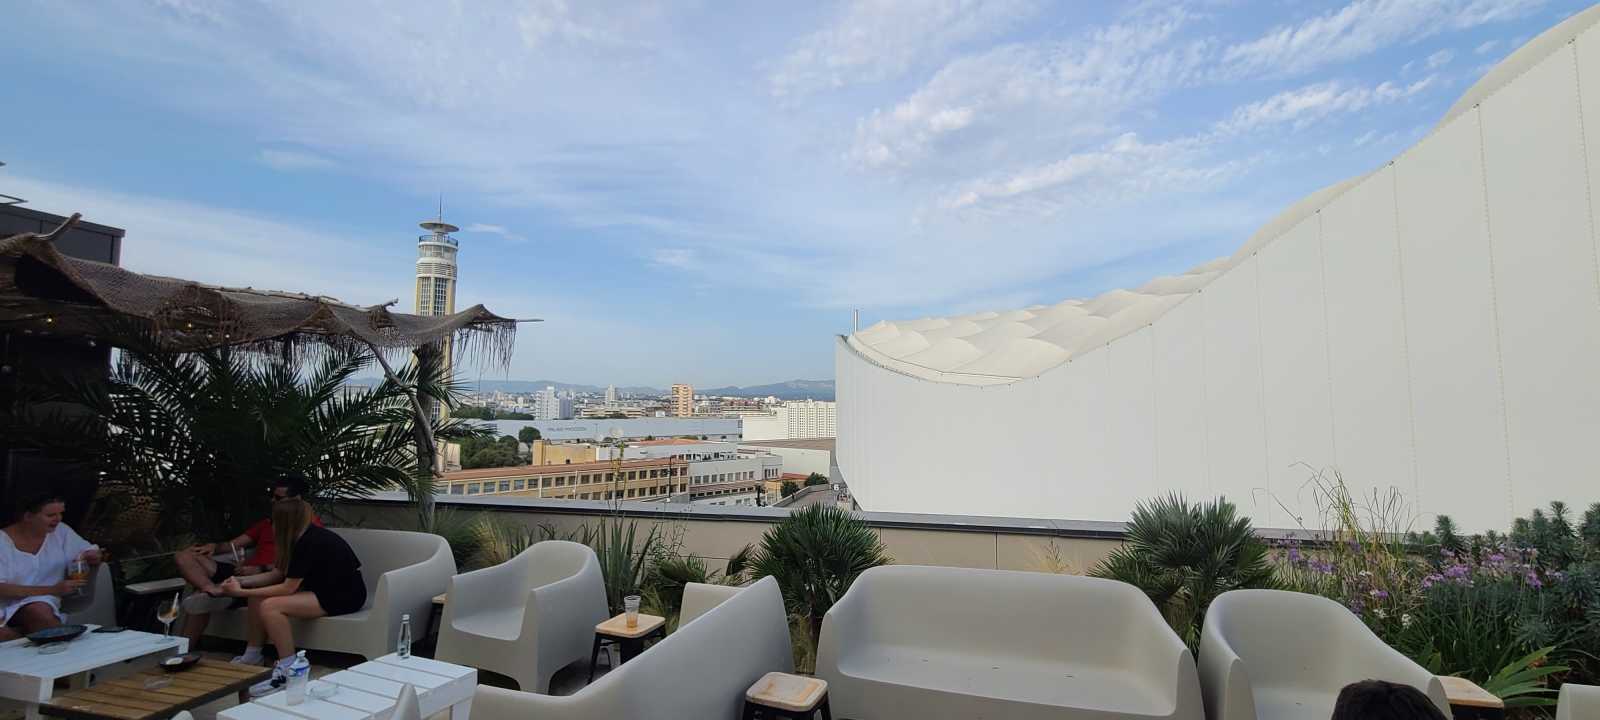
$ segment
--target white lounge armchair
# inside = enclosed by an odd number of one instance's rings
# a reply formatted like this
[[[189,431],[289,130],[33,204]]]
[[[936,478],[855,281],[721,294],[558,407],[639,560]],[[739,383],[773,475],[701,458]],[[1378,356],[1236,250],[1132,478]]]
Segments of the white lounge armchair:
[[[505,563],[452,577],[439,635],[436,657],[441,660],[497,672],[515,679],[522,691],[545,693],[555,672],[579,659],[589,657],[596,625],[609,617],[603,577],[595,551],[580,543],[550,540],[535,544]]]
[[[711,609],[737,594],[742,588],[732,586],[716,585],[690,582],[685,585],[679,612],[678,627],[682,627]]]
[[[649,718],[653,720],[733,720],[739,717],[746,689],[768,672],[792,672],[793,664],[787,618],[776,580],[767,577],[725,600],[622,666],[616,668],[571,696],[547,696],[479,685],[472,707],[473,720],[594,720],[610,718]]]
[[[1440,681],[1430,672],[1380,640],[1348,609],[1329,599],[1309,594],[1271,590],[1234,590],[1218,596],[1207,610],[1199,647],[1199,667],[1209,720],[1242,720],[1330,717],[1340,690],[1349,684],[1370,678],[1409,685],[1421,690],[1450,718],[1449,704]]]
[[[1199,683],[1190,653],[1142,592],[1124,582],[1041,573],[914,566],[883,566],[865,571],[825,617],[817,654],[817,675],[828,682],[833,713],[849,718],[1005,718],[1019,720],[1062,718],[1203,720]]]
[[[431,613],[433,597],[445,591],[455,570],[455,561],[448,544],[443,537],[427,533],[387,530],[338,528],[334,530],[349,543],[362,564],[361,571],[368,590],[367,603],[362,610],[342,616],[294,621],[294,639],[303,648],[358,654],[370,659],[393,652],[402,616],[410,614],[414,634],[421,635]],[[215,614],[206,632],[215,636],[243,639],[246,613],[243,607]]]
[[[1593,720],[1600,717],[1600,686],[1581,685],[1573,683],[1566,683],[1560,687],[1556,720]]]

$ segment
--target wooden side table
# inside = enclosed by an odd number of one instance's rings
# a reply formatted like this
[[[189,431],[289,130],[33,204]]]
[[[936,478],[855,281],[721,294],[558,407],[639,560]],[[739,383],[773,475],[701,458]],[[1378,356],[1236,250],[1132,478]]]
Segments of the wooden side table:
[[[600,648],[605,641],[617,644],[621,650],[621,659],[618,665],[624,664],[633,657],[643,651],[645,641],[652,638],[660,638],[665,636],[665,617],[639,613],[637,617],[637,625],[633,627],[626,626],[626,614],[620,614],[595,626],[595,637],[591,654],[589,682],[593,681]]]
[[[1504,702],[1498,697],[1488,692],[1472,682],[1464,678],[1449,676],[1438,676],[1444,690],[1455,720],[1503,720],[1505,713]]]
[[[758,717],[768,718],[779,717],[794,720],[811,720],[819,709],[823,720],[832,720],[827,693],[827,682],[819,678],[770,671],[747,690],[742,715],[743,720],[754,720]]]

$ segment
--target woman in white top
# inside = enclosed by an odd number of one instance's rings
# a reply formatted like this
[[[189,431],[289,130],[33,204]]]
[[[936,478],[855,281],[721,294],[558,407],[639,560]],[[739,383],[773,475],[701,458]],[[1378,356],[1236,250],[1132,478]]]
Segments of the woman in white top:
[[[62,522],[65,506],[62,498],[46,493],[23,505],[20,517],[0,530],[0,640],[9,640],[49,627],[61,624],[61,597],[85,585],[86,579],[67,579],[66,574],[69,561],[80,558],[91,566],[98,566],[103,560],[103,553]]]

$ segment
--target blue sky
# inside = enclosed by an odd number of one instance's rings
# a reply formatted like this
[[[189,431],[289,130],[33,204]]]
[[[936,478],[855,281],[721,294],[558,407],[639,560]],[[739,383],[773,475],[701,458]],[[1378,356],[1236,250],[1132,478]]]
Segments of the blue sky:
[[[0,191],[22,196],[35,208],[127,227],[126,267],[212,282],[321,293],[364,304],[399,298],[411,310],[416,227],[444,192],[446,219],[462,226],[460,307],[480,301],[501,314],[547,320],[523,328],[510,372],[485,376],[658,386],[684,380],[701,386],[833,377],[832,336],[849,330],[851,307],[871,321],[1049,303],[1131,285],[1230,253],[1264,222],[1305,193],[1377,167],[1420,138],[1489,65],[1586,4],[1560,0],[1151,1],[1134,3],[934,0],[785,3],[536,1],[263,3],[166,0],[110,3],[25,1],[8,6],[0,138]]]

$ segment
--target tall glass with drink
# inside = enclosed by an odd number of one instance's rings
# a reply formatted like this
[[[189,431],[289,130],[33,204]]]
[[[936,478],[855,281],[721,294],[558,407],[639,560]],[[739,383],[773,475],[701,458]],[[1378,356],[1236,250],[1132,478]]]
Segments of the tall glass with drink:
[[[72,591],[72,596],[77,597],[83,597],[87,592],[87,583],[89,579],[88,565],[81,556],[68,563],[66,576],[68,580],[84,583]]]

